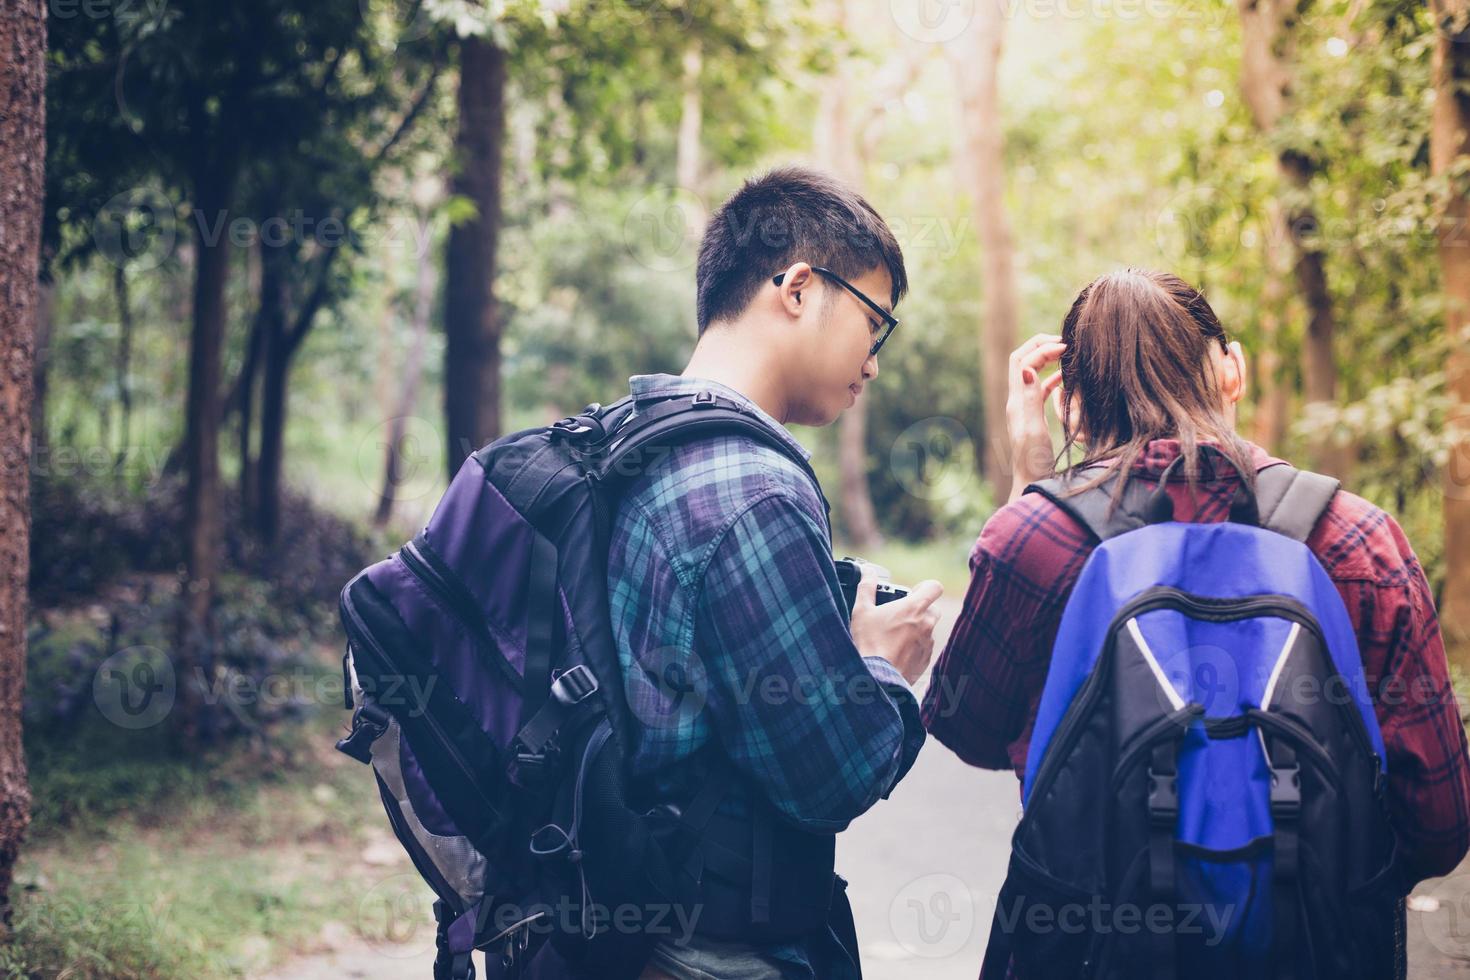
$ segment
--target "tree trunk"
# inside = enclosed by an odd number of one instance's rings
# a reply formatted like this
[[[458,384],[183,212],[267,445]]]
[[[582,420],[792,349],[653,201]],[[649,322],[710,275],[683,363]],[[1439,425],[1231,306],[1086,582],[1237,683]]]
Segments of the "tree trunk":
[[[130,453],[132,401],[131,377],[130,368],[132,353],[134,327],[125,266],[120,261],[114,268],[114,293],[119,319],[120,330],[115,379],[121,408],[120,425],[120,435],[115,470],[117,481],[122,482]]]
[[[262,373],[259,448],[256,470],[254,529],[268,553],[274,550],[278,535],[290,361],[293,354],[288,321],[291,306],[287,279],[291,257],[284,249],[267,247],[262,250],[260,308]]]
[[[30,528],[31,401],[33,377],[33,341],[38,319],[38,284],[45,145],[45,100],[46,7],[37,0],[0,4],[0,230],[0,414],[0,554],[0,938],[8,937],[11,925],[10,889],[15,863],[30,820],[30,795],[22,741],[21,704],[25,680]]]
[[[1448,192],[1444,205],[1438,250],[1445,301],[1445,321],[1450,354],[1445,375],[1450,403],[1448,426],[1452,446],[1443,478],[1443,501],[1445,576],[1440,608],[1440,621],[1450,661],[1470,671],[1470,352],[1465,331],[1470,320],[1470,239],[1465,230],[1470,217],[1470,194],[1462,177]],[[1436,176],[1448,175],[1456,162],[1470,151],[1470,102],[1464,91],[1470,80],[1470,52],[1460,40],[1470,18],[1470,0],[1432,0],[1431,9],[1439,27],[1432,68],[1435,97],[1431,125],[1431,170]]]
[[[408,417],[413,413],[418,399],[424,350],[431,317],[435,286],[434,265],[426,245],[429,232],[429,220],[425,217],[420,220],[420,247],[417,257],[417,276],[411,341],[407,356],[402,366],[402,385],[395,414],[391,424],[386,449],[384,482],[374,520],[375,527],[383,528],[390,520],[397,487],[403,475],[401,471],[402,447]]]
[[[1271,233],[1283,232],[1293,250],[1292,272],[1307,310],[1308,321],[1304,349],[1305,400],[1308,404],[1336,402],[1337,370],[1334,352],[1335,316],[1325,271],[1325,257],[1316,238],[1318,231],[1317,218],[1310,203],[1310,182],[1318,167],[1309,158],[1288,148],[1279,152],[1278,167],[1284,191],[1281,202],[1283,227],[1273,222]],[[1298,17],[1300,0],[1239,0],[1243,37],[1241,91],[1259,132],[1270,138],[1290,108],[1294,27]],[[1345,479],[1351,464],[1351,453],[1333,446],[1326,434],[1312,438],[1311,459],[1313,467]],[[1285,293],[1271,315],[1283,316]],[[1270,361],[1263,359],[1263,365],[1279,360],[1279,353],[1273,350]],[[1273,380],[1263,375],[1263,384]],[[1268,274],[1278,275],[1274,267]]]
[[[445,316],[445,406],[447,429],[447,471],[451,480],[467,455],[500,433],[500,313],[494,290],[500,211],[502,155],[505,126],[504,94],[506,75],[505,55],[489,38],[471,37],[461,40],[461,75],[458,96],[459,124],[455,142],[456,168],[450,192],[475,204],[475,216],[452,227],[447,246]]]
[[[873,552],[884,544],[877,520],[867,470],[866,417],[870,395],[865,395],[841,415],[838,423],[839,501],[841,518],[848,543],[859,552]],[[821,164],[861,193],[864,183],[864,164],[853,128],[853,111],[848,99],[849,81],[840,65],[826,81],[819,108],[819,122],[815,140],[816,155]],[[838,1],[832,15],[836,28],[844,30],[848,21],[845,2]]]
[[[973,217],[981,248],[981,274],[984,293],[984,318],[978,330],[985,445],[982,464],[996,500],[1007,499],[1012,471],[1005,414],[1009,357],[1019,341],[1019,302],[1015,280],[1013,236],[1005,206],[1004,141],[999,93],[999,69],[1006,27],[1003,4],[983,2],[976,5],[976,17],[970,32],[964,33],[948,50],[964,112],[964,156],[974,168],[968,183]]]
[[[258,306],[247,341],[245,358],[233,388],[222,409],[221,425],[227,424],[232,413],[238,416],[239,497],[242,517],[249,521],[256,512],[258,497],[258,475],[255,455],[252,451],[252,435],[254,431],[255,383],[259,368],[265,333],[264,284],[264,270],[261,271],[262,281],[258,287]]]
[[[1286,250],[1287,231],[1284,212],[1279,202],[1268,202],[1268,226],[1264,251],[1266,274],[1261,303],[1261,347],[1255,359],[1257,370],[1253,386],[1256,411],[1253,422],[1253,441],[1270,452],[1280,452],[1284,443],[1289,405],[1288,388],[1281,374],[1280,339],[1288,297],[1283,254]]]
[[[700,85],[702,70],[702,47],[698,37],[692,37],[688,42],[683,53],[682,65],[683,69],[681,112],[676,145],[676,184],[679,189],[697,196],[701,195],[701,163],[702,101]],[[689,216],[695,227],[690,230],[697,238],[703,237],[707,215],[704,208],[693,208]]]
[[[221,532],[218,453],[222,340],[226,321],[226,288],[231,252],[227,228],[233,176],[207,164],[196,173],[194,223],[196,264],[190,347],[184,462],[186,471],[185,529],[186,565],[176,671],[177,675],[176,730],[179,746],[187,750],[199,744],[204,687],[208,681],[214,633],[211,608],[219,571]]]

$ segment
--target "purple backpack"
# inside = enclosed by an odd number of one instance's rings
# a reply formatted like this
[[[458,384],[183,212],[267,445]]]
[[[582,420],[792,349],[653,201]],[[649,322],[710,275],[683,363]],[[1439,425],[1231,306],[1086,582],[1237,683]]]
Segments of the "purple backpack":
[[[792,456],[764,423],[738,404],[707,391],[663,400],[634,414],[631,399],[498,439],[467,458],[424,529],[400,550],[356,575],[342,590],[340,608],[348,642],[343,664],[346,706],[353,709],[351,732],[337,748],[371,766],[394,832],[435,894],[438,925],[435,980],[473,978],[472,950],[486,950],[486,976],[637,976],[654,942],[675,933],[669,903],[683,900],[678,874],[699,848],[699,834],[727,788],[703,789],[689,805],[640,812],[630,805],[625,749],[633,722],[625,700],[605,589],[608,531],[622,485],[659,462],[677,442],[741,432]]]

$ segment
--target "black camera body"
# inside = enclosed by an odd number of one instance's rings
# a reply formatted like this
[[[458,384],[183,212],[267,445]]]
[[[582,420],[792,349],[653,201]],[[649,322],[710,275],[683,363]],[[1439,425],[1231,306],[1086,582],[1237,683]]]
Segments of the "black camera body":
[[[850,615],[855,605],[858,586],[861,579],[861,560],[849,556],[835,560],[836,569],[848,610]],[[876,591],[875,604],[880,605],[906,597],[908,590],[887,582],[878,582]]]

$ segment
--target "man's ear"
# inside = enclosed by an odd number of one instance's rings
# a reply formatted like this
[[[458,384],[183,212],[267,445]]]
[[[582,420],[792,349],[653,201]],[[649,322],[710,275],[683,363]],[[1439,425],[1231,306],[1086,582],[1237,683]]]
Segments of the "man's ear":
[[[785,270],[781,284],[778,288],[780,301],[787,314],[794,318],[800,317],[810,301],[807,293],[812,285],[815,274],[809,264],[803,261],[794,263]]]

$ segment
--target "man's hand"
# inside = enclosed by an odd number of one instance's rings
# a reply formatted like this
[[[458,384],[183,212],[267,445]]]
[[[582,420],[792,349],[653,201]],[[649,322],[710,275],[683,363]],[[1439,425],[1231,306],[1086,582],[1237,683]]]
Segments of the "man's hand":
[[[931,606],[943,593],[943,587],[935,580],[926,580],[916,585],[906,597],[877,606],[875,601],[878,578],[870,565],[864,562],[851,619],[851,631],[854,642],[862,655],[880,657],[893,665],[910,684],[915,684],[926,670],[933,655],[934,633],[939,617]]]
[[[1061,385],[1060,371],[1043,380],[1039,376],[1045,366],[1059,359],[1065,348],[1057,334],[1037,334],[1021,344],[1009,357],[1009,390],[1006,405],[1006,415],[1013,474],[1013,483],[1009,501],[1017,500],[1028,484],[1051,475],[1056,454],[1045,416],[1046,401]]]

